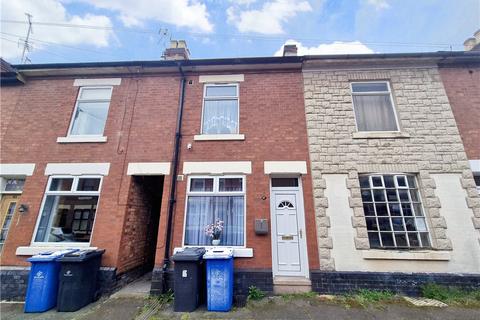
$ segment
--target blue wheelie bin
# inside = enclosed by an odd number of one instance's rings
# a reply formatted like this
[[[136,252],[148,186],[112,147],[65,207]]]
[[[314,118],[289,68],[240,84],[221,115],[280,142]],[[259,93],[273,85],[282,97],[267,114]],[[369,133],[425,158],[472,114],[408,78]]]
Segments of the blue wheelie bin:
[[[35,312],[44,312],[56,306],[57,300],[57,295],[59,278],[60,264],[57,260],[65,255],[65,254],[77,251],[77,249],[67,249],[59,251],[41,253],[26,260],[32,263],[28,284],[25,302],[25,306],[24,311],[28,313]]]
[[[222,311],[226,312],[231,310],[233,297],[233,250],[226,248],[213,248],[206,251],[203,257],[206,261],[207,285],[207,309],[210,311]]]

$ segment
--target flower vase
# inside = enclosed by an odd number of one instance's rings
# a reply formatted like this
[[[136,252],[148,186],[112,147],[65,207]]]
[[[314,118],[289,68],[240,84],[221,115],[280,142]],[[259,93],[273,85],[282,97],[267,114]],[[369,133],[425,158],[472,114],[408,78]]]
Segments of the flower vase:
[[[213,247],[214,246],[218,246],[220,243],[220,239],[213,239],[212,242]]]

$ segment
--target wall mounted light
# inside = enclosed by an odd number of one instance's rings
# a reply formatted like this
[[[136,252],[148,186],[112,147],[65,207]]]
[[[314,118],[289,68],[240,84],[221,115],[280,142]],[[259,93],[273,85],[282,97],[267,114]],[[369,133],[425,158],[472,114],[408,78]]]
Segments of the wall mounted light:
[[[28,205],[26,204],[20,204],[18,211],[23,214],[23,213],[27,213],[29,209]]]

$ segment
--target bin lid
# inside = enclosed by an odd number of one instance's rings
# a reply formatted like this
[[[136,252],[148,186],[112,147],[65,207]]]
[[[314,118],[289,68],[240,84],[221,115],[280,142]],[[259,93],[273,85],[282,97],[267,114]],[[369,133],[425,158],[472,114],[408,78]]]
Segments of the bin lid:
[[[91,249],[82,249],[84,250],[80,250],[66,254],[62,257],[58,259],[58,261],[63,262],[83,262],[102,255],[106,251],[103,249],[99,250]]]
[[[188,247],[180,250],[175,253],[172,257],[173,261],[197,261],[201,260],[205,252],[205,248],[201,247]]]
[[[216,247],[218,248],[211,248],[207,250],[203,257],[205,259],[229,259],[233,257],[233,249],[229,248],[220,248]]]
[[[52,251],[48,251],[40,253],[31,257],[27,259],[27,261],[32,262],[44,262],[53,261],[57,260],[66,254],[68,254],[79,250],[77,249],[63,249],[65,250]]]

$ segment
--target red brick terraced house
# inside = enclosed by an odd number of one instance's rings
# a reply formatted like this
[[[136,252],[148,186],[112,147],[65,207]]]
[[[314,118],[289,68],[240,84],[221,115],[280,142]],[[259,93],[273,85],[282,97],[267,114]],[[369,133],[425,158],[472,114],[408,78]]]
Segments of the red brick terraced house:
[[[443,61],[439,63],[439,71],[461,136],[470,165],[474,175],[477,189],[480,194],[480,61],[474,61],[462,59],[457,59],[452,62],[448,61]],[[473,36],[465,41],[465,50],[468,51],[480,53],[480,29]]]
[[[225,222],[220,245],[233,247],[235,260],[235,296],[245,299],[250,284],[268,292],[290,289],[310,289],[310,270],[317,270],[319,266],[304,107],[301,57],[284,57],[200,60],[188,60],[186,48],[167,49],[166,55],[180,60],[130,62],[23,65],[14,66],[16,74],[5,74],[1,98],[1,146],[2,208],[8,217],[1,252],[2,299],[21,299],[25,290],[29,256],[42,251],[68,247],[104,248],[100,281],[105,291],[109,291],[153,269],[152,293],[162,292],[171,285],[173,264],[169,260],[177,248],[188,246],[212,246],[211,241],[205,234],[205,226],[219,219]]]

